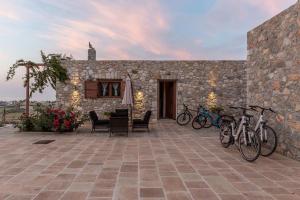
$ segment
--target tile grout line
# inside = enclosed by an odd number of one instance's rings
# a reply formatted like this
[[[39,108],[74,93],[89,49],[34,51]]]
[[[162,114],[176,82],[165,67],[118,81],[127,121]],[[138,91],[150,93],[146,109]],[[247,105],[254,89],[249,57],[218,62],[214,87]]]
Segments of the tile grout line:
[[[164,199],[167,199],[167,194],[165,190],[164,189],[162,181],[162,178],[159,173],[158,165],[156,161],[155,155],[153,149],[153,145],[151,141],[148,143],[150,143],[151,151],[152,151],[153,159],[155,163],[155,167],[158,178],[159,176],[160,185],[161,183],[161,188],[163,192],[164,196]],[[161,143],[160,138],[158,141]]]
[[[34,199],[41,193],[45,191],[47,191],[46,188],[51,182],[52,180],[42,188],[32,199]],[[65,152],[64,153],[64,154],[53,162],[52,165],[58,161],[64,156],[66,156],[64,155],[69,153]],[[67,168],[68,164],[63,168],[63,170]],[[59,175],[58,174],[54,176],[56,177],[55,178]],[[47,168],[51,167],[50,166],[49,164]],[[72,149],[76,147],[75,145]],[[69,164],[72,162],[71,160]],[[60,173],[62,171],[61,169]],[[74,138],[73,140],[75,140]],[[77,143],[76,145],[78,145]],[[50,189],[49,191],[51,191]]]
[[[175,169],[176,170],[178,175],[182,182],[186,190],[186,193],[189,194],[189,195],[192,200],[195,199],[192,194],[188,187],[187,186],[181,174],[178,170],[173,160],[174,159],[171,159]],[[182,154],[181,150],[179,149],[177,145],[175,144],[173,139],[171,139],[173,146],[175,146],[178,152],[180,150],[180,154]],[[183,155],[182,155],[185,159],[186,160],[185,156]],[[169,157],[171,158],[169,154],[168,152]],[[193,166],[192,168],[194,169]]]

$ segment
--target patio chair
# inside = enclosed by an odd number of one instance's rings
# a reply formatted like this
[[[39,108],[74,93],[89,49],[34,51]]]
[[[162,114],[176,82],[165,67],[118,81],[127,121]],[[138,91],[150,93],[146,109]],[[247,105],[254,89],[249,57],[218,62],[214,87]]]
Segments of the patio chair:
[[[132,127],[132,131],[134,131],[134,129],[147,129],[148,133],[149,131],[149,126],[150,118],[152,113],[153,112],[149,110],[149,111],[146,112],[143,119],[133,119]]]
[[[128,117],[128,109],[116,109],[116,111],[113,115],[117,116]]]
[[[115,113],[111,113],[110,124],[110,135],[111,137],[113,133],[117,133],[124,132],[127,134],[128,137],[129,128],[128,130],[128,120],[129,122],[128,113],[128,109],[117,109]]]
[[[97,129],[95,128],[101,127],[99,128],[104,128],[108,130],[109,130],[109,126],[110,122],[109,120],[100,120],[98,117],[98,116],[95,111],[90,111],[89,114],[90,119],[92,124],[92,128],[91,133],[92,133]]]

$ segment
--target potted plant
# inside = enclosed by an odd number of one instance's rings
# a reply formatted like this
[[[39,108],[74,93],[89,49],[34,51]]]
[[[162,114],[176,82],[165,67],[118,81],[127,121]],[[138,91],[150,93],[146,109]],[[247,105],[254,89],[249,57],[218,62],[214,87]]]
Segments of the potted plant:
[[[112,112],[105,112],[102,114],[108,118],[110,118]]]

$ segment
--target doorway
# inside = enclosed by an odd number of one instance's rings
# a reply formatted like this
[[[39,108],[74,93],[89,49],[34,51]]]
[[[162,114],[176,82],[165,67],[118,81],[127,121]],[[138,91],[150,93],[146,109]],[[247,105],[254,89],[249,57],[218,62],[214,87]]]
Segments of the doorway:
[[[158,118],[161,119],[176,119],[176,81],[174,80],[158,80]]]

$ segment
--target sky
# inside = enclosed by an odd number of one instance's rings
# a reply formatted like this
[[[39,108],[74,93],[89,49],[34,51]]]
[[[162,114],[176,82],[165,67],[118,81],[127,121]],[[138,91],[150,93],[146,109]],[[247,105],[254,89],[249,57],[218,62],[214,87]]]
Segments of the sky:
[[[97,59],[117,60],[121,59],[172,60],[176,59],[191,60],[242,60],[246,59],[247,50],[247,32],[283,10],[294,4],[298,0],[71,0],[0,0],[0,100],[7,100],[24,99],[25,92],[21,78],[25,70],[19,69],[15,79],[8,82],[4,79],[9,68],[18,59],[30,60],[40,62],[40,51],[42,50],[46,53],[59,53],[70,55],[79,60],[86,60],[89,40],[97,50]],[[55,91],[49,88],[42,94],[33,95],[33,100],[55,100]]]

